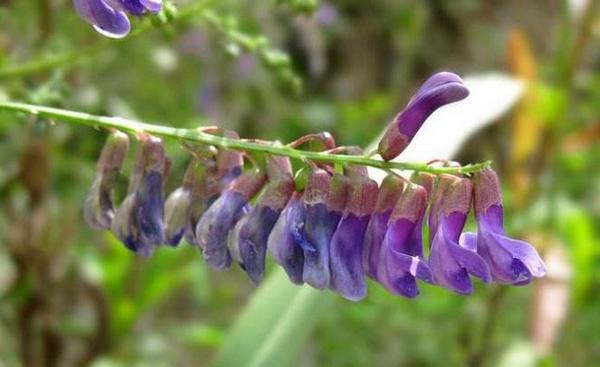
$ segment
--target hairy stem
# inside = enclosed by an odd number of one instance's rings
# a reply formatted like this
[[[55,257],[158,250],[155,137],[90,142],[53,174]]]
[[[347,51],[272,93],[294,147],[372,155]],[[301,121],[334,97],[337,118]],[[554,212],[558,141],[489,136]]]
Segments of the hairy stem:
[[[344,164],[355,164],[379,168],[385,170],[397,169],[424,172],[435,174],[449,173],[454,174],[471,174],[487,168],[491,165],[490,161],[462,166],[442,167],[434,167],[425,163],[411,162],[387,162],[375,159],[368,156],[358,156],[335,154],[320,152],[305,151],[286,146],[278,142],[263,144],[241,139],[237,140],[213,135],[203,132],[199,129],[184,129],[152,124],[116,117],[100,116],[79,112],[49,107],[13,102],[0,102],[0,110],[20,112],[50,119],[56,119],[97,128],[112,128],[135,134],[143,132],[159,136],[191,142],[207,144],[237,150],[267,153],[275,155],[285,156],[302,161],[317,161]]]

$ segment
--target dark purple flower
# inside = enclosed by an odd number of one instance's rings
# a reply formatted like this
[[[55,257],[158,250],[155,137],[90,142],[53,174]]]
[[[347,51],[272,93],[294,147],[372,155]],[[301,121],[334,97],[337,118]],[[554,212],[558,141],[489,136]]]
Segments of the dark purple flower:
[[[303,233],[298,233],[296,241],[304,250],[303,281],[317,289],[324,289],[330,285],[330,247],[331,239],[341,218],[345,206],[346,188],[346,178],[341,175],[335,175],[333,179],[324,169],[315,169],[309,176],[304,194],[305,218]]]
[[[153,247],[163,244],[165,239],[164,228],[164,180],[170,165],[165,153],[162,139],[151,136],[145,135],[140,138],[140,144],[136,156],[134,170],[131,176],[129,194],[117,211],[111,227],[114,234],[131,250],[142,256],[149,256],[152,252]]]
[[[230,231],[235,225],[247,212],[249,200],[260,190],[265,180],[265,174],[258,170],[244,173],[232,182],[229,189],[225,190],[222,194],[208,209],[202,216],[199,221],[196,228],[196,239],[198,246],[203,249],[204,258],[211,267],[217,270],[221,270],[230,266],[231,262],[231,256],[227,247],[227,238]]]
[[[471,202],[472,190],[472,183],[467,179],[445,174],[440,176],[435,188],[433,196],[436,201],[432,202],[431,212],[435,222],[430,224],[430,230],[434,232],[431,248],[429,261],[435,283],[461,294],[471,294],[473,289],[469,274],[479,277],[483,281],[487,283],[491,281],[491,277],[489,268],[483,259],[471,248],[459,243],[459,237],[464,226]]]
[[[130,32],[131,26],[127,14],[128,13],[135,15],[142,15],[147,11],[155,13],[161,10],[162,6],[162,0],[73,0],[74,7],[80,16],[91,25],[100,33],[108,37],[115,38],[123,38]]]
[[[377,278],[391,293],[413,298],[419,294],[416,277],[432,284],[433,278],[431,270],[423,258],[422,233],[423,216],[427,205],[427,193],[424,187],[414,184],[410,184],[405,189],[395,206],[390,218],[381,248],[380,262]]]
[[[302,237],[306,211],[303,201],[302,194],[295,192],[282,212],[272,230],[268,240],[268,248],[276,262],[281,265],[288,275],[289,279],[295,284],[303,284],[304,251],[297,241],[297,239]]]
[[[111,225],[115,212],[111,194],[119,175],[129,148],[129,139],[127,134],[116,131],[109,136],[101,153],[97,166],[97,172],[96,177],[87,195],[84,205],[84,217],[87,223],[92,227],[98,229],[109,229]]]
[[[393,209],[404,188],[404,181],[394,175],[388,175],[383,181],[380,187],[375,208],[365,234],[363,257],[363,265],[366,275],[377,281],[377,270],[379,263],[381,245],[385,236],[387,229],[387,224]]]
[[[474,175],[474,207],[478,228],[477,235],[470,233],[465,233],[461,239],[465,246],[474,248],[489,265],[493,279],[498,282],[519,285],[524,285],[530,283],[533,277],[541,277],[545,275],[546,271],[544,263],[533,246],[524,241],[513,239],[507,236],[503,227],[503,210],[500,184],[496,173],[491,169],[487,169]]]
[[[377,183],[366,176],[361,175],[357,177],[349,177],[346,205],[343,215],[331,240],[330,251],[330,260],[331,282],[332,288],[347,299],[355,301],[363,299],[366,295],[366,285],[362,263],[363,245],[364,237],[371,215],[377,202],[378,188]]]
[[[263,279],[265,264],[265,258],[268,238],[281,212],[294,192],[295,187],[293,181],[291,164],[289,158],[277,156],[268,156],[266,162],[267,174],[269,181],[265,189],[257,201],[255,206],[251,208],[249,212],[236,226],[231,236],[230,249],[232,253],[239,254],[239,257],[233,256],[247,273],[253,283],[257,284]]]
[[[378,151],[384,160],[391,160],[400,154],[412,140],[424,122],[434,111],[443,106],[466,98],[469,93],[461,78],[455,74],[448,72],[440,72],[431,76],[411,99],[405,109],[398,114],[389,126],[379,144]]]

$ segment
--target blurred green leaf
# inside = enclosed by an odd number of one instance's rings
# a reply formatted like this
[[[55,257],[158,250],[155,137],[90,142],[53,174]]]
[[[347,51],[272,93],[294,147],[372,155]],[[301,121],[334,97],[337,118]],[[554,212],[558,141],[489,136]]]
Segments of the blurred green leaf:
[[[278,269],[272,273],[268,279],[255,294],[232,328],[221,349],[216,359],[215,367],[227,367],[250,366],[254,367],[273,366],[285,366],[289,364],[303,345],[310,332],[322,313],[327,310],[331,300],[331,294],[324,292],[320,292],[307,286],[298,287],[291,284],[283,270]]]

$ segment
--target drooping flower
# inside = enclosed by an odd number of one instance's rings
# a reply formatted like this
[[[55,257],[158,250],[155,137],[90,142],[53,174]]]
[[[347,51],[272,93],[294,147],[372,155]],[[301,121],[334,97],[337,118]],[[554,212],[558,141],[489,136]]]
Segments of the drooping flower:
[[[427,203],[427,193],[424,187],[414,184],[408,184],[396,204],[388,222],[387,229],[381,248],[377,278],[382,285],[392,293],[411,298],[415,297],[420,293],[415,279],[419,278],[429,283],[433,283],[433,276],[430,268],[423,258],[422,229],[423,218]]]
[[[303,202],[302,194],[295,192],[279,217],[268,239],[268,249],[277,263],[282,266],[291,281],[295,284],[303,284],[304,251],[298,242],[298,238],[301,241],[305,220],[306,209]]]
[[[265,264],[265,258],[268,238],[280,215],[295,190],[292,174],[291,162],[288,157],[274,156],[269,156],[266,162],[267,175],[269,182],[254,206],[249,211],[237,224],[230,238],[230,250],[232,254],[237,254],[233,258],[238,261],[253,283],[257,284],[263,279]]]
[[[363,266],[366,275],[377,281],[377,270],[379,263],[381,245],[385,236],[388,226],[388,221],[393,209],[403,190],[404,186],[404,181],[395,175],[388,175],[382,182],[379,191],[375,208],[365,234],[363,257]]]
[[[443,106],[466,98],[469,93],[462,80],[458,75],[448,72],[440,72],[435,74],[428,79],[411,99],[405,109],[399,113],[388,127],[384,135],[379,144],[378,151],[384,160],[391,160],[400,154],[409,144],[425,121],[434,111]]]
[[[129,148],[129,139],[127,134],[117,131],[110,134],[102,150],[97,166],[97,170],[96,177],[86,197],[84,205],[84,217],[87,223],[92,227],[98,229],[109,229],[112,223],[115,211],[112,199],[112,191],[119,175]]]
[[[178,245],[184,234],[186,223],[192,202],[192,191],[194,184],[197,175],[204,173],[204,167],[198,164],[197,160],[194,158],[190,163],[184,175],[182,186],[174,190],[167,198],[165,202],[165,230],[166,244],[174,247]]]
[[[305,221],[302,233],[298,233],[297,243],[304,248],[303,281],[316,289],[324,289],[330,285],[330,245],[332,237],[342,216],[346,199],[346,178],[338,174],[331,177],[329,173],[323,169],[317,168],[312,171],[308,178],[305,192],[303,197],[305,209]]]
[[[131,26],[127,13],[138,16],[147,12],[156,13],[160,11],[162,7],[162,0],[73,0],[74,7],[79,15],[96,29],[100,33],[111,38],[123,38],[131,31]]]
[[[230,187],[222,193],[220,197],[215,201],[201,217],[196,227],[196,241],[199,247],[202,248],[204,257],[209,266],[217,270],[221,270],[229,267],[231,263],[231,256],[227,246],[227,241],[228,235],[235,225],[248,211],[248,204],[250,200],[262,187],[266,178],[264,173],[259,170],[255,170],[244,173],[230,183]]]
[[[170,167],[170,163],[165,153],[162,139],[144,134],[140,139],[140,145],[137,152],[134,169],[131,176],[129,193],[117,211],[111,227],[114,234],[131,250],[142,256],[150,256],[154,247],[164,243],[165,239],[164,226],[164,180]]]
[[[476,248],[476,250],[488,264],[494,281],[507,284],[524,285],[530,283],[532,278],[545,276],[546,271],[544,263],[533,246],[524,241],[511,238],[506,235],[503,226],[503,210],[500,184],[496,173],[490,168],[475,174],[474,179],[474,207],[478,228],[477,235],[470,233],[465,233],[461,238],[462,245],[471,248]]]
[[[474,249],[458,242],[470,208],[472,193],[472,183],[467,179],[451,175],[443,174],[439,178],[434,191],[429,227],[433,233],[429,262],[435,283],[461,294],[471,294],[473,289],[469,274],[478,277],[483,281],[487,283],[491,281],[490,268]]]
[[[348,173],[348,185],[346,203],[343,215],[331,239],[330,254],[331,285],[333,289],[349,300],[357,301],[363,299],[366,295],[366,286],[364,270],[362,265],[363,243],[366,230],[377,200],[378,186],[376,182],[368,178],[366,174],[366,167],[359,168],[365,168],[364,172],[356,174]]]

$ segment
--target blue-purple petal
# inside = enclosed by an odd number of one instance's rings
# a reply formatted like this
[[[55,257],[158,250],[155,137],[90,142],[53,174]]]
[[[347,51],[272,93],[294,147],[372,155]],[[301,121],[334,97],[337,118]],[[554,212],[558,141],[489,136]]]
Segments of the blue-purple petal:
[[[108,37],[115,38],[120,38],[124,37],[129,33],[131,28],[129,20],[125,12],[115,9],[102,0],[73,0],[74,5],[76,10],[81,17],[93,26],[99,32]]]
[[[290,200],[279,217],[268,239],[268,248],[276,262],[282,266],[288,275],[289,279],[295,284],[303,284],[304,251],[296,241],[296,237],[292,233],[292,228],[297,228],[293,231],[301,233],[304,225],[305,217],[305,208],[300,195],[294,195]]]
[[[363,242],[370,215],[357,216],[349,212],[343,216],[331,240],[330,255],[330,265],[332,288],[347,299],[355,301],[363,299],[366,295],[366,285],[364,277],[364,272],[362,264]]]
[[[329,250],[331,239],[342,216],[341,212],[333,211],[328,210],[324,203],[317,203],[306,206],[306,217],[303,238],[311,244],[311,250],[304,250],[303,281],[317,289],[323,289],[329,286],[330,281],[329,254]]]
[[[209,266],[217,270],[227,269],[231,263],[231,257],[227,247],[227,238],[230,231],[246,211],[247,199],[241,194],[237,192],[228,190],[223,193],[208,209],[201,218],[196,227],[196,239],[197,243],[203,250],[204,257]]]

